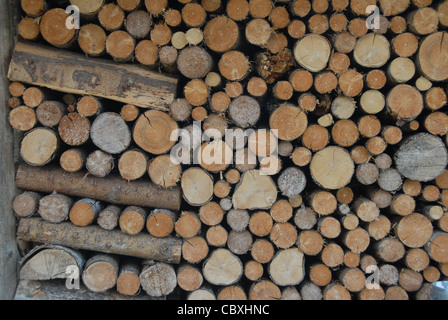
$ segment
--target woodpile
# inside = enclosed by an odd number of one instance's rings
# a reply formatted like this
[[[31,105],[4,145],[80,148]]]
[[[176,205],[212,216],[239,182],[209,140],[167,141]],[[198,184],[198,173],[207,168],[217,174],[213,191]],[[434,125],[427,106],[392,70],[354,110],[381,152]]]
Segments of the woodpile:
[[[33,280],[41,282],[41,297],[91,299],[233,299],[374,300],[429,299],[429,284],[448,278],[448,118],[447,113],[448,47],[448,1],[270,0],[89,1],[69,0],[80,9],[80,29],[66,27],[70,15],[63,7],[46,1],[20,0],[22,17],[17,26],[18,39],[9,66],[9,123],[21,136],[16,178],[19,193],[11,205],[18,221],[17,236],[23,255],[17,299],[36,299]],[[379,6],[380,15],[373,20],[366,8],[371,4]],[[68,289],[81,279],[78,293]],[[76,266],[77,278],[66,272]]]

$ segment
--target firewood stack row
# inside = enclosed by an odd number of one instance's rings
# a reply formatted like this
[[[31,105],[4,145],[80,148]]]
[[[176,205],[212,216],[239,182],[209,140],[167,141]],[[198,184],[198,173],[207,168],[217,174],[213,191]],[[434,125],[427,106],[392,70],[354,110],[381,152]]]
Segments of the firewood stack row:
[[[9,66],[11,127],[23,133],[20,143],[20,159],[15,178],[20,191],[12,205],[18,220],[17,236],[24,254],[18,298],[36,298],[31,281],[41,281],[39,297],[69,296],[107,298],[241,299],[366,300],[429,299],[430,283],[448,278],[448,134],[447,95],[448,63],[448,1],[416,0],[204,0],[20,1],[19,38]],[[56,292],[52,286],[73,274],[65,272],[69,266],[77,266],[83,290],[70,290],[66,281]],[[233,132],[232,140],[223,139],[227,132]]]

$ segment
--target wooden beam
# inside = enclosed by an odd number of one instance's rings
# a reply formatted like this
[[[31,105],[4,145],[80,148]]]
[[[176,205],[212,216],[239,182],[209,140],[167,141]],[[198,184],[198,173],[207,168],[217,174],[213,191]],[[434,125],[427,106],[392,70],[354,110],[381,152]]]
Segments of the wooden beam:
[[[89,58],[84,55],[50,47],[22,41],[18,41],[15,46],[7,77],[12,81],[19,81],[25,83],[49,88],[55,90],[73,94],[86,95],[91,95],[121,102],[145,108],[153,108],[168,111],[169,106],[175,97],[178,79],[173,76],[169,76],[145,69],[136,65],[116,63],[110,60]]]

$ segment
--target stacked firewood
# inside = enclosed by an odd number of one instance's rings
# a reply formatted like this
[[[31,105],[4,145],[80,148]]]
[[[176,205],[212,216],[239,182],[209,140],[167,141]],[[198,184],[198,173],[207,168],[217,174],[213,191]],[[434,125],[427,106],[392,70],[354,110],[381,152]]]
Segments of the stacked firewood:
[[[362,299],[429,299],[430,283],[448,278],[448,117],[447,113],[448,45],[448,1],[416,0],[303,0],[283,1],[261,0],[128,0],[19,1],[23,15],[17,26],[19,37],[9,66],[10,92],[10,125],[23,134],[20,143],[21,162],[16,171],[17,186],[21,191],[12,205],[19,221],[17,233],[25,255],[21,265],[21,280],[67,280],[66,268],[75,265],[86,289],[77,298],[107,292],[102,298],[145,297],[170,297],[184,299]],[[29,283],[22,282],[17,297],[32,297]],[[232,140],[223,139],[228,131],[243,133]],[[66,285],[60,287],[61,296],[74,294]],[[55,299],[55,290],[48,284],[47,296]]]

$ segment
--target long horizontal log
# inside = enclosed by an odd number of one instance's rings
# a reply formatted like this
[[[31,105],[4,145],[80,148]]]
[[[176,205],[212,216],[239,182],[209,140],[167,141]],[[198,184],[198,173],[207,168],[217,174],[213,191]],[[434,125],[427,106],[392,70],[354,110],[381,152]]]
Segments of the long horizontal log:
[[[145,108],[154,108],[168,111],[168,107],[174,100],[178,81],[176,77],[162,74],[145,69],[136,65],[115,63],[109,60],[89,58],[81,54],[52,48],[46,46],[19,41],[15,46],[8,73],[8,78],[12,81],[19,81],[25,83],[49,88],[55,90],[73,94],[97,96]]]
[[[68,222],[64,222],[57,224],[50,223],[38,218],[25,218],[20,221],[17,231],[17,235],[18,239],[31,242],[47,243],[65,246],[76,249],[93,251],[127,256],[176,264],[179,264],[181,259],[181,248],[182,240],[178,238],[170,236],[162,238],[156,238],[148,234],[128,235],[119,230],[109,231],[95,225],[80,227]]]
[[[20,164],[17,170],[16,179],[17,188],[21,189],[45,193],[49,193],[56,192],[70,196],[82,198],[86,197],[114,204],[131,205],[179,211],[181,203],[181,191],[179,187],[175,187],[170,189],[163,189],[158,187],[152,183],[147,181],[127,181],[117,175],[110,174],[107,179],[98,178],[91,175],[87,175],[83,172],[69,173],[58,167],[34,167],[24,164]]]

